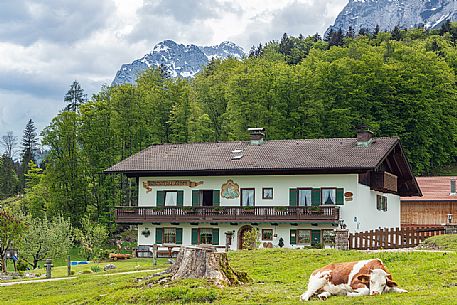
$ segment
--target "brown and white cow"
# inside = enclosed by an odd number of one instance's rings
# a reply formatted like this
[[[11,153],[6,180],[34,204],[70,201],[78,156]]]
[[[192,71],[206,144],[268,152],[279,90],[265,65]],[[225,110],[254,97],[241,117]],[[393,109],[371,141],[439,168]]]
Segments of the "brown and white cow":
[[[307,301],[316,294],[321,299],[325,299],[333,295],[361,296],[370,295],[375,295],[390,292],[403,293],[408,291],[398,288],[381,260],[377,259],[367,260],[352,262],[333,264],[328,265],[314,271],[310,277],[308,285],[308,290],[300,296],[302,301]]]

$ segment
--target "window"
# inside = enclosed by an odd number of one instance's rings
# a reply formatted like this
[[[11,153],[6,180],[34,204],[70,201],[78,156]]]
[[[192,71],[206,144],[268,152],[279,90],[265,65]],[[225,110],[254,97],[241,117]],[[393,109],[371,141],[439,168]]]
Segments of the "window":
[[[165,198],[164,203],[165,201],[165,206],[177,206],[178,194],[178,192],[176,191],[165,191]]]
[[[387,211],[387,198],[386,196],[378,195],[376,197],[376,204],[377,210],[382,211]]]
[[[262,191],[262,199],[273,199],[273,188],[263,188]]]
[[[211,229],[200,229],[199,236],[200,234],[200,244],[212,244],[213,238],[213,230]]]
[[[254,206],[255,204],[255,189],[241,189],[241,206]]]
[[[312,190],[310,189],[298,189],[298,206],[311,206],[312,202]]]
[[[321,191],[321,204],[324,205],[335,205],[336,203],[336,189],[334,188],[322,188]]]
[[[297,230],[297,244],[311,244],[311,230]]]
[[[334,230],[322,230],[323,242],[324,245],[333,246],[335,243],[335,234]]]
[[[163,243],[166,244],[175,244],[176,242],[176,228],[164,228],[163,233]]]
[[[273,239],[273,230],[271,229],[262,229],[262,240],[268,241],[272,241]]]

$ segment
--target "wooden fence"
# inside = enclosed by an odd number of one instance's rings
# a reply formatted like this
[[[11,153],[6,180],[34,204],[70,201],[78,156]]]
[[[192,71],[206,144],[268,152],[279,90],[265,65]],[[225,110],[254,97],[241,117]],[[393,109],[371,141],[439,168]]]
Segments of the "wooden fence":
[[[444,234],[444,229],[441,225],[436,227],[417,227],[395,228],[387,228],[349,234],[349,249],[354,249],[365,250],[369,249],[373,250],[380,249],[395,249],[415,247],[426,238],[437,235]]]

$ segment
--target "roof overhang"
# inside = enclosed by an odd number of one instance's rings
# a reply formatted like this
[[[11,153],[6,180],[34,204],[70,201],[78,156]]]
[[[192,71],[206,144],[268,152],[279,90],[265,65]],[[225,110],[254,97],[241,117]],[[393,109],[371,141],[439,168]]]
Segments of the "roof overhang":
[[[379,162],[375,169],[377,171],[381,170],[382,167],[387,167],[389,172],[393,174],[397,175],[398,179],[399,188],[398,193],[402,196],[406,197],[419,196],[423,196],[417,181],[413,173],[410,165],[404,152],[399,139],[398,138],[396,142]]]
[[[286,168],[270,169],[265,169],[251,168],[241,169],[199,170],[159,171],[129,170],[131,171],[114,171],[106,170],[102,173],[109,174],[124,174],[130,177],[143,177],[147,176],[156,177],[179,176],[215,176],[238,175],[300,175],[323,174],[357,174],[364,173],[374,169],[371,167],[364,168],[360,167],[358,168],[305,168],[299,169],[295,168],[291,169]]]

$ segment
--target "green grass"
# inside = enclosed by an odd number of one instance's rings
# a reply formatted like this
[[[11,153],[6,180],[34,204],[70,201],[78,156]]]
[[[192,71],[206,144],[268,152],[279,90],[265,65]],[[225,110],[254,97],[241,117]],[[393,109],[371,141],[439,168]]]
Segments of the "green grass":
[[[155,285],[150,288],[144,283],[138,283],[134,280],[148,273],[108,276],[95,276],[103,272],[86,275],[79,275],[77,279],[68,281],[19,285],[8,287],[0,287],[0,293],[5,304],[197,304],[202,303],[225,304],[304,304],[299,301],[299,296],[305,291],[310,273],[315,269],[332,262],[349,261],[376,257],[382,259],[390,270],[400,287],[409,290],[408,294],[386,294],[378,296],[354,298],[342,297],[331,297],[325,304],[455,304],[455,296],[457,292],[457,254],[437,252],[392,252],[372,253],[352,251],[315,250],[264,249],[264,250],[229,252],[230,263],[235,269],[247,272],[254,281],[249,285],[219,289],[202,280],[188,280],[176,282],[168,286]],[[140,259],[114,263],[119,266],[116,272],[151,266],[151,261]],[[310,304],[321,304],[321,301],[314,300]],[[90,269],[90,265],[77,267]],[[166,266],[162,259],[160,267]]]
[[[444,250],[457,251],[457,234],[446,234],[444,235],[440,235],[432,237],[429,238],[424,241],[423,246],[423,247],[427,248],[427,247],[435,249]]]

